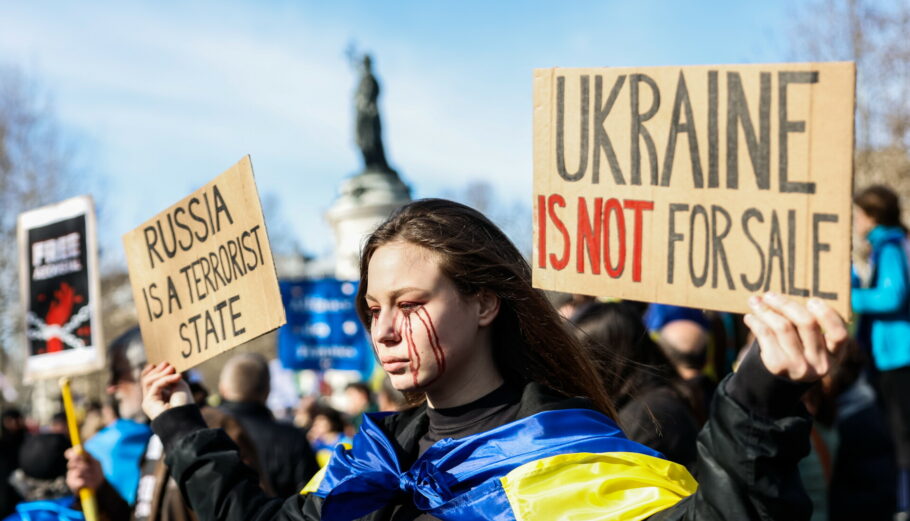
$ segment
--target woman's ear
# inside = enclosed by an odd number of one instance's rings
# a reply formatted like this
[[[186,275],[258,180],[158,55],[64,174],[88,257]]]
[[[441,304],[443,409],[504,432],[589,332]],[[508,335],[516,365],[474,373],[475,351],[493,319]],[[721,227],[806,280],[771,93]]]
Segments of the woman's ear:
[[[498,314],[500,306],[500,298],[494,293],[487,290],[481,290],[476,296],[478,304],[478,324],[483,327],[490,326]]]

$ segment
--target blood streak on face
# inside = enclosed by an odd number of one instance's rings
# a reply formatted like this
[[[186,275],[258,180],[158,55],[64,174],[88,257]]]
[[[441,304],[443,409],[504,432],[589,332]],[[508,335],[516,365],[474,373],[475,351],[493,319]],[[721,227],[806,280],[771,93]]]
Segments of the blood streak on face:
[[[414,341],[412,328],[409,312],[404,312],[401,319],[398,330],[399,337],[405,338],[407,344],[408,350],[409,369],[412,376],[414,387],[418,387],[418,372],[420,368],[420,356]],[[405,333],[405,323],[408,330]]]
[[[425,328],[437,365],[438,376],[445,372],[446,364],[445,354],[441,346],[436,329],[431,317],[425,308],[419,307],[415,313]]]
[[[412,315],[416,315],[419,320],[424,327],[437,367],[436,374],[426,382],[424,386],[431,384],[444,374],[446,361],[445,354],[440,344],[437,331],[429,314],[424,307],[419,307],[415,310],[404,310],[398,328],[398,334],[405,339],[408,347],[409,368],[415,388],[419,386],[418,377],[422,361],[414,339]]]

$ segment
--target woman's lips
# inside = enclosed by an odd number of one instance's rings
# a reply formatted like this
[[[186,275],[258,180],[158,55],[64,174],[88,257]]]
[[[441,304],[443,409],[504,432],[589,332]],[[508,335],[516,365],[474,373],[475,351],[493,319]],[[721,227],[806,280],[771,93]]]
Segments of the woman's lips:
[[[389,358],[381,361],[382,366],[385,371],[389,373],[396,373],[403,372],[408,369],[409,364],[409,360],[400,358]]]

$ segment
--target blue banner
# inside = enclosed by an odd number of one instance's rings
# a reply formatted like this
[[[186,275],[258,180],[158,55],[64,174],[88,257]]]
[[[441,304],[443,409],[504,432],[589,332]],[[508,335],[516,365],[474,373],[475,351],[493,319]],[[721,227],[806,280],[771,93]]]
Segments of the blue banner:
[[[322,370],[331,369],[360,371],[364,379],[368,379],[373,370],[374,360],[369,338],[357,316],[354,303],[358,282],[327,279],[280,281],[279,285],[288,323],[279,329],[278,338],[279,359],[286,368]]]

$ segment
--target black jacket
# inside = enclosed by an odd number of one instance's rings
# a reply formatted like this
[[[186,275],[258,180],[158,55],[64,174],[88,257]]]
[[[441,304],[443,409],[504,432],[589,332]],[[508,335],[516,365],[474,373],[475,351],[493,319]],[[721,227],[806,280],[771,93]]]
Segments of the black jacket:
[[[676,390],[668,385],[664,384],[647,388],[618,408],[618,420],[626,436],[630,439],[661,452],[666,458],[682,465],[693,472],[697,460],[696,441],[699,431],[699,427],[689,404]]]
[[[671,507],[650,517],[652,521],[685,520],[808,520],[812,506],[803,490],[796,463],[808,453],[810,420],[798,400],[805,387],[775,377],[766,371],[755,352],[743,361],[740,372],[722,381],[713,403],[710,420],[699,434],[696,473],[700,486],[695,493]],[[216,519],[238,521],[291,520],[319,520],[322,499],[314,495],[296,495],[285,500],[270,499],[257,487],[255,474],[240,462],[233,444],[221,431],[205,429],[194,406],[185,406],[166,411],[153,422],[153,428],[163,441],[172,473],[201,521]],[[428,427],[425,409],[418,408],[383,418],[381,423],[395,444],[403,464],[416,458],[418,441]],[[525,387],[518,416],[522,417],[546,410],[589,407],[588,400],[561,397],[534,383]],[[391,505],[363,518],[372,521],[413,519],[416,514],[407,504],[407,498],[401,498],[402,505]]]
[[[319,468],[315,456],[304,431],[290,424],[282,423],[276,420],[268,408],[258,403],[234,402],[226,401],[220,406],[223,410],[238,420],[252,440],[259,458],[260,466],[278,497],[286,497],[299,492]]]

